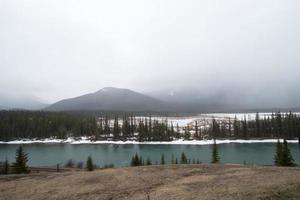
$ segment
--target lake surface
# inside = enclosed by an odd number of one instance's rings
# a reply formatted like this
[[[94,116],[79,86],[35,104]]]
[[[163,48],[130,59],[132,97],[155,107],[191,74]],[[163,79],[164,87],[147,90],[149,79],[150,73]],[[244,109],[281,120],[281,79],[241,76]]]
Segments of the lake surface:
[[[95,164],[102,166],[106,164],[114,164],[115,167],[129,166],[131,158],[136,152],[141,155],[142,155],[145,161],[148,156],[154,165],[157,160],[158,164],[163,153],[167,164],[171,162],[172,153],[179,159],[182,152],[185,152],[188,158],[197,160],[198,158],[201,162],[208,163],[211,159],[211,155],[212,145],[188,145],[134,144],[52,144],[36,144],[23,144],[24,149],[28,155],[29,160],[28,164],[31,166],[53,166],[57,164],[65,164],[70,158],[77,162],[81,161],[85,162],[88,156],[91,155]],[[231,143],[229,144],[219,144],[218,146],[221,159],[221,163],[226,163],[268,165],[273,164],[273,159],[275,151],[276,143],[261,143],[243,144]],[[0,161],[4,161],[7,156],[10,162],[13,162],[15,158],[15,152],[19,145],[17,144],[0,144]],[[300,149],[299,145],[294,143],[295,144],[289,144],[291,151],[296,163],[300,165]]]

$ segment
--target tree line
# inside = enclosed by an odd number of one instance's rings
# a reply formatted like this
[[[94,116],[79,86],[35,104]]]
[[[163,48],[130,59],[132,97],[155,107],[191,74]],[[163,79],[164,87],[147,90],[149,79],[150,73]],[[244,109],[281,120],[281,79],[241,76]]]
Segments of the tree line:
[[[76,137],[87,136],[93,140],[127,140],[150,141],[170,141],[178,139],[192,140],[193,139],[199,140],[206,139],[223,139],[227,138],[232,139],[269,138],[283,138],[285,139],[300,138],[300,116],[291,112],[287,113],[273,113],[269,116],[260,117],[258,112],[254,120],[249,120],[245,117],[241,120],[236,118],[232,119],[231,118],[219,120],[213,118],[208,124],[203,124],[198,120],[191,124],[181,127],[167,120],[157,120],[150,117],[138,117],[131,115],[97,117],[82,115],[66,112],[48,112],[38,111],[34,112],[28,111],[0,111],[0,141],[8,141],[21,138],[36,139],[54,138],[65,139],[69,137]]]

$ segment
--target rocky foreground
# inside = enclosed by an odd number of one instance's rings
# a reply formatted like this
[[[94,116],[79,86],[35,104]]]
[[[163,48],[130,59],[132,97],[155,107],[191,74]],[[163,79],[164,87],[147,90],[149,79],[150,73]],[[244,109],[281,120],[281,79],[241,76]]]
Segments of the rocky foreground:
[[[13,200],[54,199],[58,200],[75,199],[85,199],[89,200],[98,199],[104,199],[108,200],[121,199],[161,200],[166,199],[170,200],[195,199],[256,199],[300,199],[300,168],[262,167],[248,167],[236,165],[181,165],[138,167],[113,169],[96,170],[92,172],[79,171],[55,173],[51,172],[35,173],[27,175],[14,175],[0,176],[0,200]]]

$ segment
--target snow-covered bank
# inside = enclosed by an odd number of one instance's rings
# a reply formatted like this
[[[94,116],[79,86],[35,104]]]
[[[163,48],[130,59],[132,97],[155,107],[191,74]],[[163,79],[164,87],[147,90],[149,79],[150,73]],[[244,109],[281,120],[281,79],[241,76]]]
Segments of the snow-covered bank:
[[[76,144],[150,144],[154,145],[156,144],[177,145],[208,145],[213,143],[213,140],[185,140],[179,139],[181,140],[167,141],[160,142],[154,141],[149,142],[129,141],[92,141],[85,137],[82,137],[80,140],[69,138],[65,140],[59,139],[55,139],[33,140],[17,140],[5,142],[0,140],[0,144],[30,144],[34,143],[51,144],[59,143]],[[216,140],[217,144],[239,143],[241,144],[243,143],[247,144],[252,143],[276,143],[278,139],[261,139],[245,140],[241,139],[233,140],[225,139],[227,140]],[[287,140],[288,143],[298,143],[298,140]],[[283,139],[280,140],[283,141]]]

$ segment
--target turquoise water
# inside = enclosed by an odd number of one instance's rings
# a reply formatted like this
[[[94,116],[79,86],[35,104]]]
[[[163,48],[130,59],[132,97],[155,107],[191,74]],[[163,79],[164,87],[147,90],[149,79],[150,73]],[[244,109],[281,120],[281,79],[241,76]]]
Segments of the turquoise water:
[[[57,164],[65,164],[67,160],[72,159],[77,162],[81,161],[85,162],[88,156],[91,155],[95,164],[102,166],[106,164],[114,164],[115,167],[128,166],[132,157],[136,152],[141,155],[142,155],[145,160],[149,156],[153,164],[160,161],[161,154],[164,154],[166,162],[170,164],[172,155],[173,154],[179,158],[181,153],[184,151],[188,158],[197,160],[198,158],[201,162],[208,163],[211,159],[211,145],[164,145],[142,144],[61,144],[24,144],[23,146],[28,156],[29,160],[28,164],[31,166],[53,166]],[[226,163],[268,165],[273,164],[273,160],[276,143],[236,144],[232,143],[230,144],[219,144],[218,146],[222,164]],[[14,161],[15,151],[19,145],[15,144],[0,144],[0,161],[4,161],[6,157],[12,162]],[[298,144],[289,144],[293,156],[297,164],[300,164],[300,148]]]

